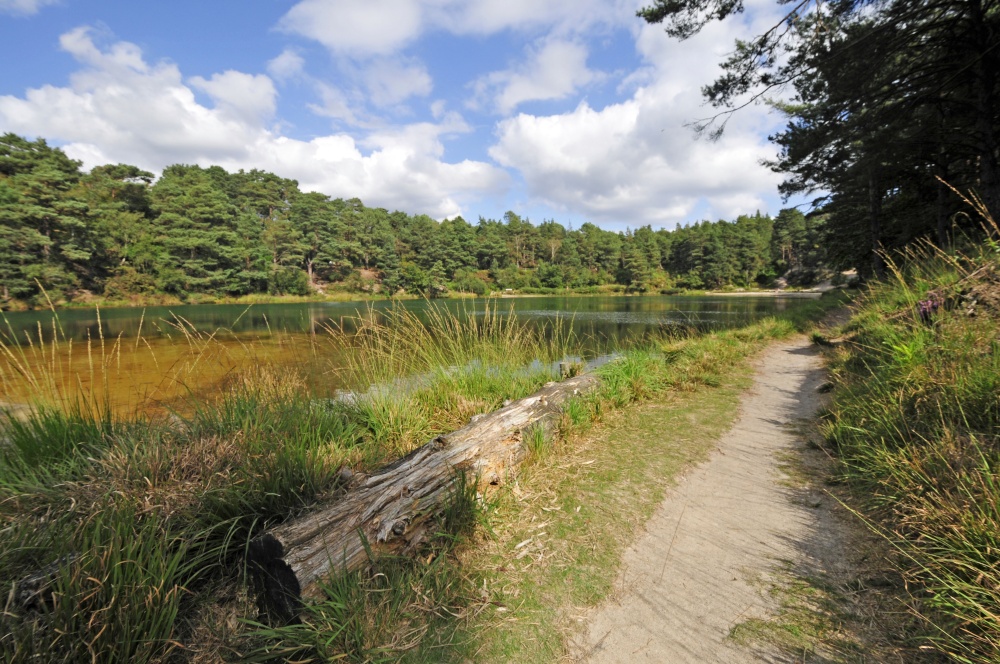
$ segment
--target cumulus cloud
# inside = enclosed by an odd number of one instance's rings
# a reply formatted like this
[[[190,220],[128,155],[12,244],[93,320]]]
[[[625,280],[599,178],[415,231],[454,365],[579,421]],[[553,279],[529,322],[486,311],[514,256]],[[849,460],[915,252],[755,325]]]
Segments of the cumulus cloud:
[[[445,3],[430,3],[428,11],[432,24],[457,34],[490,34],[505,30],[533,30],[542,28],[556,37],[590,32],[596,27],[600,30],[633,23],[636,4],[633,0],[547,0],[543,3],[536,0],[455,0]],[[421,0],[412,0],[421,5]]]
[[[421,32],[423,18],[420,3],[414,0],[381,0],[376,3],[369,0],[303,0],[290,9],[278,24],[280,29],[316,40],[334,52],[361,55],[376,55],[393,53],[414,40]]]
[[[199,76],[191,77],[190,85],[206,93],[213,99],[217,108],[230,113],[238,119],[250,124],[255,124],[272,116],[275,112],[277,93],[271,79],[264,75],[253,75],[231,70],[215,74],[209,80]]]
[[[377,106],[385,106],[397,104],[413,96],[428,96],[432,90],[433,86],[431,77],[423,64],[411,59],[391,58],[379,58],[368,64],[365,68],[362,80],[368,92],[368,98]]]
[[[372,122],[363,118],[359,103],[357,111],[355,105],[346,93],[339,87],[319,81],[313,81],[314,88],[319,98],[319,103],[311,103],[306,106],[317,115],[339,121],[351,126],[371,126]]]
[[[38,13],[44,6],[56,4],[60,0],[0,0],[0,12],[6,13],[18,16],[28,16]]]
[[[63,145],[67,153],[89,166],[124,161],[156,172],[173,163],[217,164],[231,170],[261,168],[299,180],[303,188],[342,197],[359,197],[367,203],[442,217],[461,214],[463,203],[478,196],[500,193],[508,184],[508,175],[501,169],[479,161],[444,162],[442,137],[469,130],[458,115],[444,113],[440,122],[383,130],[360,143],[348,134],[335,134],[304,141],[282,136],[264,124],[274,111],[277,94],[269,77],[231,71],[185,80],[177,66],[168,62],[147,63],[136,45],[122,41],[100,49],[87,27],[64,34],[60,43],[81,65],[66,87],[46,86],[28,90],[24,96],[0,95],[0,130],[48,138]],[[210,107],[199,102],[194,90],[205,92],[214,104]]]
[[[566,98],[600,76],[586,67],[588,50],[582,43],[560,40],[549,40],[540,45],[529,48],[526,62],[510,70],[493,72],[477,80],[473,85],[476,102],[488,97],[493,98],[493,104],[500,113],[506,115],[524,102],[540,100],[553,100]]]
[[[472,0],[381,0],[375,3],[368,0],[302,0],[290,9],[278,24],[280,29],[318,41],[333,52],[358,57],[396,53],[429,31],[442,30],[458,35],[485,35],[507,30],[544,30],[556,36],[579,34],[601,25],[601,29],[634,22],[635,0]]]
[[[747,14],[722,24],[711,24],[696,37],[682,43],[665,36],[662,26],[649,26],[634,17],[643,0],[388,0],[384,4],[353,0],[301,0],[282,18],[281,29],[321,42],[338,58],[364,63],[400,57],[401,51],[438,31],[465,37],[513,32],[530,41],[523,60],[508,69],[485,74],[470,83],[473,99],[466,104],[473,112],[486,108],[501,114],[489,156],[523,180],[531,202],[607,223],[672,225],[702,211],[726,217],[769,204],[779,178],[759,164],[775,152],[765,138],[777,123],[761,106],[742,111],[730,122],[725,136],[717,143],[697,138],[687,124],[713,112],[704,106],[699,89],[719,74],[718,64],[733,47],[734,38],[775,24],[778,10],[771,0],[746,0]],[[588,68],[588,56],[601,40],[624,30],[632,35],[640,65],[624,72],[602,73]],[[617,76],[617,98],[595,105],[579,100],[580,90]],[[511,114],[528,101],[570,100],[576,107],[553,115]],[[397,93],[365,89],[365,100],[388,100],[429,93],[429,86],[411,85]],[[325,104],[328,114],[345,116],[349,103]]]
[[[490,155],[502,165],[520,172],[534,200],[593,219],[635,225],[648,223],[671,226],[706,206],[714,216],[729,217],[766,206],[765,195],[772,194],[780,177],[760,166],[760,160],[774,155],[774,148],[765,139],[775,120],[761,106],[744,109],[731,120],[723,137],[717,143],[698,138],[686,124],[712,112],[701,104],[700,87],[718,75],[717,63],[730,47],[739,26],[712,25],[699,36],[681,44],[666,37],[658,26],[643,26],[635,42],[645,64],[627,78],[623,87],[632,91],[628,99],[596,109],[583,102],[569,112],[546,116],[523,114],[500,121]]]

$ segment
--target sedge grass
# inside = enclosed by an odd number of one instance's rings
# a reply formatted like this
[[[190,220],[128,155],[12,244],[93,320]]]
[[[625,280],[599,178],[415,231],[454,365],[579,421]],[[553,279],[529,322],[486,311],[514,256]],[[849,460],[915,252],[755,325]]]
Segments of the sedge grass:
[[[845,329],[847,341],[833,352],[834,401],[825,423],[825,433],[837,450],[846,476],[860,493],[866,518],[893,543],[901,568],[913,593],[914,610],[923,623],[916,637],[925,649],[941,653],[957,661],[982,663],[1000,660],[1000,484],[996,481],[1000,460],[1000,314],[991,303],[999,292],[997,255],[989,241],[946,252],[921,243],[889,261],[891,278],[870,286]]]
[[[253,606],[236,600],[227,618],[205,608],[216,595],[237,596],[243,580],[239,570],[246,543],[259,532],[296,514],[338,489],[341,468],[369,469],[393,459],[437,433],[457,427],[473,415],[530,393],[553,376],[550,367],[569,342],[559,329],[537,330],[492,311],[479,318],[436,312],[428,323],[404,314],[365,321],[357,338],[335,337],[332,346],[352,344],[358,352],[348,371],[357,385],[381,381],[408,389],[368,390],[350,399],[314,400],[300,375],[286,366],[254,363],[220,381],[216,398],[192,390],[174,415],[115,410],[105,401],[75,409],[58,355],[71,344],[62,336],[3,347],[8,373],[0,377],[52,397],[17,417],[0,418],[0,581],[7,588],[50,564],[54,566],[46,605],[25,607],[9,600],[0,619],[0,653],[5,661],[160,661],[206,653],[210,657],[266,638],[263,634],[245,638],[246,627],[219,638],[217,624],[255,618]],[[128,354],[150,350],[140,333],[132,344],[99,340],[89,345],[85,366],[92,384],[113,383]],[[230,352],[219,344],[220,333],[200,333],[184,319],[174,320],[171,333],[190,351],[186,364],[174,371],[203,371],[214,363],[213,354]],[[455,597],[449,572],[403,562],[380,562],[403,582],[421,586],[425,596]],[[361,621],[366,634],[377,614],[397,645],[398,614],[393,604],[362,603],[369,616]],[[443,539],[454,542],[463,510],[445,510],[436,550],[441,551],[440,569],[447,570]],[[338,644],[350,652],[377,653],[381,636]],[[343,581],[382,592],[385,574]],[[442,600],[443,615],[458,605]],[[328,605],[315,608],[317,617],[333,609]]]

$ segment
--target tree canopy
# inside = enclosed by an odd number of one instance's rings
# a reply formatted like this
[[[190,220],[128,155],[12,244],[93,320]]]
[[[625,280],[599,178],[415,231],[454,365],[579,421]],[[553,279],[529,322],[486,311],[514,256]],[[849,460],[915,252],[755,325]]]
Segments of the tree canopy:
[[[634,292],[680,288],[755,287],[791,270],[801,281],[813,278],[823,262],[823,217],[808,218],[791,209],[774,219],[758,213],[731,221],[701,222],[670,231],[643,226],[619,234],[586,222],[577,230],[548,219],[536,225],[513,211],[472,224],[460,217],[438,221],[426,216],[365,206],[359,199],[333,199],[317,192],[301,192],[297,182],[260,170],[228,172],[217,166],[171,165],[158,177],[129,164],[103,165],[85,173],[58,148],[10,134],[0,137],[0,304],[14,299],[39,304],[88,292],[116,299],[164,293],[181,298],[197,295],[236,296],[254,293],[301,294],[335,289],[392,294],[402,291],[436,297],[452,289],[479,294],[505,289],[588,289],[611,286]]]

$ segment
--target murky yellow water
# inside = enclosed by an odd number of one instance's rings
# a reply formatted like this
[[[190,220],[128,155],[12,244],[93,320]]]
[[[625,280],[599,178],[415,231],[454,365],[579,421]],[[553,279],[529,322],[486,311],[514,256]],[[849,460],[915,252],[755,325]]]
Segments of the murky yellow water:
[[[344,350],[328,335],[277,333],[265,336],[218,332],[212,335],[196,334],[182,338],[142,337],[23,345],[16,347],[0,346],[0,404],[39,404],[67,406],[79,402],[92,406],[109,406],[117,413],[141,412],[184,411],[191,398],[209,397],[237,373],[255,365],[266,364],[291,369],[300,374],[314,394],[328,394],[341,384],[337,369]]]

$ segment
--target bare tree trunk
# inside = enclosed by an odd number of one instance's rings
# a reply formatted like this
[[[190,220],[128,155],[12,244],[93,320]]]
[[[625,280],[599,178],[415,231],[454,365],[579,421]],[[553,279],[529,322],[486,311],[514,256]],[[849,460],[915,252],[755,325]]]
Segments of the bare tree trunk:
[[[869,213],[872,248],[872,265],[873,273],[876,278],[881,278],[885,272],[885,266],[882,254],[882,233],[881,222],[882,192],[879,186],[876,169],[873,165],[869,170]]]
[[[947,211],[947,197],[948,191],[943,181],[937,183],[936,214],[936,234],[938,247],[944,249],[950,244],[947,225],[948,216]],[[940,176],[942,180],[947,181],[947,170],[942,167]]]
[[[514,402],[491,414],[480,416],[458,431],[437,438],[369,476],[354,478],[346,492],[330,503],[297,520],[277,527],[250,543],[247,560],[264,609],[270,618],[284,621],[295,617],[302,595],[310,595],[318,581],[339,570],[357,569],[370,560],[366,546],[376,553],[409,552],[425,541],[432,518],[442,510],[453,491],[458,473],[467,473],[483,484],[501,484],[524,458],[521,433],[532,426],[553,427],[561,414],[560,406],[573,396],[594,389],[598,380],[592,375],[581,375],[559,383],[551,383],[534,395]]]
[[[997,69],[1000,63],[995,52],[995,40],[986,21],[986,12],[980,1],[976,0],[970,3],[972,10],[971,14],[974,27],[974,41],[978,55],[975,60],[974,77],[976,92],[976,121],[975,125],[979,150],[980,182],[982,200],[995,220],[1000,216],[1000,168],[997,157],[998,145],[995,129]]]

